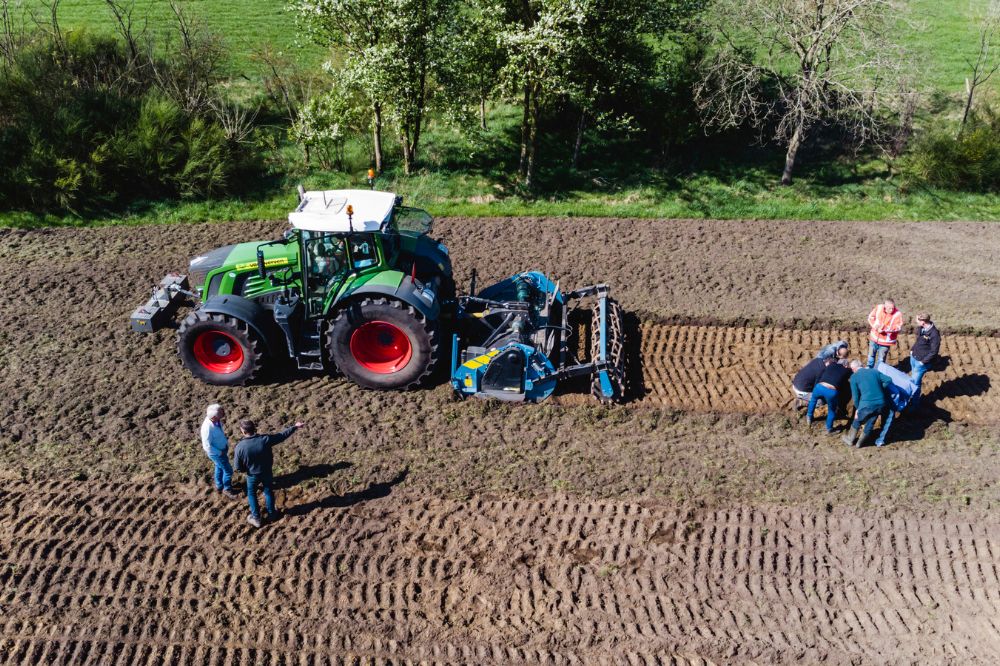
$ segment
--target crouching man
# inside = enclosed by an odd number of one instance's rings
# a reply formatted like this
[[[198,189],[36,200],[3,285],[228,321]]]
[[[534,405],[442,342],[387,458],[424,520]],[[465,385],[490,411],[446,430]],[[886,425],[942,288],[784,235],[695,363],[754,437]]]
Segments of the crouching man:
[[[268,520],[273,521],[278,517],[273,494],[273,457],[272,448],[285,440],[305,424],[301,422],[297,422],[279,433],[258,435],[256,425],[251,419],[242,419],[239,424],[243,437],[235,448],[235,460],[237,470],[246,474],[247,495],[250,514],[247,521],[254,527],[260,529],[262,522],[256,495],[257,485],[262,488]]]
[[[849,431],[842,439],[847,445],[861,448],[872,433],[876,420],[881,417],[884,430],[891,406],[888,391],[892,381],[888,376],[870,368],[861,368],[859,362],[854,361],[851,367],[854,372],[849,383],[855,408],[855,417]],[[857,433],[863,428],[859,438]]]

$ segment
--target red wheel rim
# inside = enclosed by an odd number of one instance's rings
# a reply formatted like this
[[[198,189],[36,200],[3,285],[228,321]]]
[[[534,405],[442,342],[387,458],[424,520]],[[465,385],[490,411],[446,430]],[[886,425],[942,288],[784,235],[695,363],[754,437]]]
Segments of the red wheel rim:
[[[198,335],[193,344],[193,354],[198,363],[211,372],[221,374],[230,374],[237,371],[243,365],[244,357],[242,348],[235,338],[225,332],[213,330],[204,332]]]
[[[388,374],[397,372],[405,367],[411,359],[412,353],[411,343],[403,331],[394,325],[383,321],[370,321],[357,328],[352,334],[350,342],[350,350],[355,360],[366,370],[379,374]]]

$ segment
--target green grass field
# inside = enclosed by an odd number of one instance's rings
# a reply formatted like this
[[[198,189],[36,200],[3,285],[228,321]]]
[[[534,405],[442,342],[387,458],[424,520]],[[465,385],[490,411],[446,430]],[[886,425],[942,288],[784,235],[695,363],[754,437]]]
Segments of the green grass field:
[[[918,65],[919,84],[922,89],[948,94],[961,93],[966,69],[965,58],[974,57],[976,32],[973,22],[977,13],[985,9],[990,0],[904,0],[916,29],[901,27],[904,45],[912,52]],[[222,35],[231,51],[233,72],[251,74],[254,70],[250,55],[262,44],[269,43],[279,50],[293,54],[304,63],[319,64],[326,57],[323,49],[298,38],[293,17],[282,0],[182,0],[181,5]],[[61,0],[59,7],[60,24],[64,29],[113,30],[111,14],[103,0]],[[149,30],[158,39],[164,39],[173,27],[173,18],[168,0],[136,0],[136,16],[146,18]],[[24,6],[41,18],[47,17],[47,7],[39,0],[24,0]]]
[[[949,95],[960,95],[964,89],[964,82],[968,69],[965,59],[974,59],[978,48],[978,30],[976,24],[977,17],[986,10],[990,0],[905,0],[910,11],[909,19],[915,24],[916,30],[903,28],[901,42],[913,54],[917,71],[917,87],[921,90]]]
[[[228,69],[233,74],[254,77],[257,70],[251,55],[264,44],[270,44],[277,50],[293,55],[303,63],[318,66],[325,57],[324,49],[298,38],[293,14],[287,10],[284,0],[181,0],[179,4],[190,15],[199,19],[223,37],[231,57]],[[97,32],[114,31],[112,14],[103,0],[61,0],[59,4],[59,24],[65,30],[84,29]],[[145,19],[148,32],[158,41],[170,38],[176,23],[168,0],[135,0],[135,17],[140,20]],[[40,19],[48,19],[48,8],[39,0],[24,0],[24,5]]]
[[[516,109],[499,104],[491,112],[491,131],[469,151],[469,144],[448,127],[432,122],[425,133],[420,172],[408,177],[391,168],[378,186],[404,194],[411,204],[425,207],[436,215],[531,215],[797,219],[991,220],[1000,218],[1000,200],[994,195],[947,192],[916,187],[890,175],[886,164],[870,158],[860,165],[826,163],[805,151],[797,180],[791,188],[775,185],[781,162],[780,151],[765,152],[733,165],[703,165],[683,177],[669,176],[622,158],[588,161],[586,145],[580,171],[566,169],[566,145],[550,146],[542,160],[543,181],[532,197],[524,197],[510,179],[515,150]],[[989,0],[909,0],[912,21],[921,29],[904,28],[903,42],[911,50],[918,73],[917,83],[937,115],[922,115],[921,124],[949,122],[959,110],[967,59],[975,56],[977,30],[974,19]],[[294,203],[294,185],[301,181],[311,187],[363,186],[367,157],[355,146],[348,154],[349,173],[330,173],[304,169],[293,155],[281,182],[255,196],[204,202],[167,202],[136,206],[122,215],[85,219],[17,213],[0,213],[0,225],[19,226],[99,224],[281,218]],[[326,55],[318,46],[297,44],[294,17],[276,0],[188,0],[184,6],[224,36],[232,56],[231,73],[255,78],[252,54],[264,42],[293,55],[308,66],[318,66]],[[59,19],[64,29],[111,30],[110,15],[102,0],[62,0]],[[137,0],[137,13],[147,15],[151,32],[161,38],[173,25],[167,0]],[[36,13],[45,11],[40,0],[29,0]],[[298,152],[292,147],[284,148],[286,155]],[[591,148],[592,154],[601,154],[600,146]]]

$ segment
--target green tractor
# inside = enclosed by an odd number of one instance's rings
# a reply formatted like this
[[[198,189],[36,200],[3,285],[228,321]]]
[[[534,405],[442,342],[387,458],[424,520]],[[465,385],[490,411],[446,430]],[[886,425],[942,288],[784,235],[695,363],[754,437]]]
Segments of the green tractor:
[[[320,370],[336,369],[361,386],[380,389],[407,389],[425,383],[439,361],[448,309],[444,304],[454,303],[455,291],[448,249],[430,237],[432,218],[426,211],[402,206],[402,198],[391,193],[365,190],[305,191],[299,187],[299,205],[289,216],[290,227],[279,240],[241,243],[222,247],[192,258],[187,275],[169,274],[147,303],[131,314],[132,329],[146,333],[167,326],[187,295],[198,302],[178,327],[177,349],[183,364],[195,377],[215,385],[242,385],[256,378],[264,367],[281,359],[294,359],[299,369]]]

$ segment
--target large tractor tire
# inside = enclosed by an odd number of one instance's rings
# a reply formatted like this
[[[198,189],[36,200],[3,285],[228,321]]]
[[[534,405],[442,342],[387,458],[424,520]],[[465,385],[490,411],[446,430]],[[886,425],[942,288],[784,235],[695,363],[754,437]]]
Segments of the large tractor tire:
[[[328,335],[328,357],[348,379],[366,388],[388,390],[416,388],[430,376],[438,360],[439,352],[437,322],[429,322],[411,306],[394,299],[382,298],[366,298],[340,309],[332,320]]]
[[[246,322],[232,316],[195,310],[182,321],[178,333],[178,352],[184,366],[196,377],[209,384],[226,386],[243,385],[255,378],[261,369],[264,357],[262,343]]]

